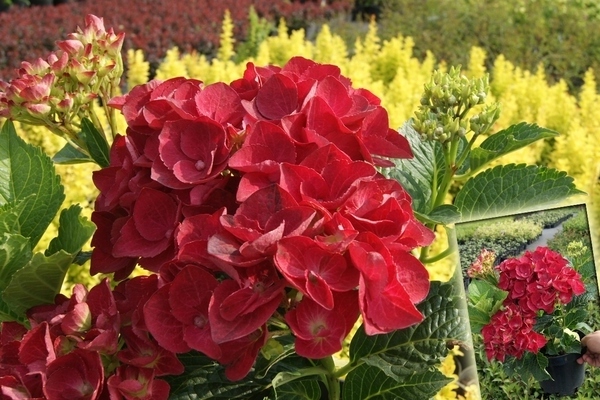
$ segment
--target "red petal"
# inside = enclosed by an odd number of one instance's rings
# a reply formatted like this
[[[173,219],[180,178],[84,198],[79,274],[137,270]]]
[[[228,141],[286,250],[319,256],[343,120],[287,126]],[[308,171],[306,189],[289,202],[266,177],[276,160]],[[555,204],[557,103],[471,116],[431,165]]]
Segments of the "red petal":
[[[261,114],[266,118],[274,120],[280,119],[285,116],[294,112],[298,106],[298,94],[295,83],[289,78],[281,74],[275,74],[269,78],[258,92],[256,99],[256,106]]]
[[[155,292],[145,304],[143,309],[145,322],[148,329],[159,345],[169,351],[176,353],[185,353],[191,350],[191,349],[184,340],[183,324],[172,315],[172,311],[169,305],[169,296],[170,284],[167,284]]]

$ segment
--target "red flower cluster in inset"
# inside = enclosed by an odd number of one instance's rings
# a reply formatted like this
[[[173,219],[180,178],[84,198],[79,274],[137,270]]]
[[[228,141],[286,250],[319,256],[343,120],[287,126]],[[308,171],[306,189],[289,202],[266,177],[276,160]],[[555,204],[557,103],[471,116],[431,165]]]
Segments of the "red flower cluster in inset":
[[[491,321],[482,330],[486,353],[489,360],[496,359],[503,362],[508,354],[520,359],[525,351],[536,353],[546,344],[547,340],[544,336],[533,329],[537,318],[540,313],[553,314],[557,303],[567,304],[572,301],[573,296],[583,294],[586,290],[580,274],[571,267],[566,259],[556,252],[544,247],[538,247],[533,252],[527,251],[519,258],[512,258],[504,261],[495,268],[499,271],[499,288],[508,292],[502,308],[492,316]]]
[[[366,334],[387,333],[416,324],[424,318],[416,307],[429,293],[429,276],[421,262],[410,253],[416,247],[431,244],[434,234],[414,218],[409,195],[398,182],[385,178],[375,167],[392,165],[388,158],[411,157],[408,141],[389,126],[388,116],[375,95],[363,89],[354,89],[336,66],[318,64],[298,56],[283,67],[258,67],[249,63],[243,77],[229,84],[219,83],[206,86],[194,79],[176,78],[163,82],[153,81],[111,101],[111,105],[121,110],[128,122],[127,135],[115,137],[108,167],[94,173],[93,179],[100,192],[91,218],[97,226],[92,242],[91,273],[112,273],[121,282],[112,293],[106,281],[88,292],[78,285],[71,299],[61,298],[56,304],[31,311],[32,330],[3,341],[2,366],[10,377],[1,388],[59,399],[58,392],[77,387],[72,397],[96,399],[108,393],[115,398],[164,399],[169,388],[157,376],[183,372],[174,354],[197,350],[224,366],[227,378],[238,381],[248,374],[274,326],[296,336],[296,353],[307,358],[322,359],[340,350],[344,339],[362,313]],[[150,277],[128,278],[137,263],[153,273]],[[53,385],[53,375],[60,376],[60,384]],[[101,360],[112,360],[103,369]]]

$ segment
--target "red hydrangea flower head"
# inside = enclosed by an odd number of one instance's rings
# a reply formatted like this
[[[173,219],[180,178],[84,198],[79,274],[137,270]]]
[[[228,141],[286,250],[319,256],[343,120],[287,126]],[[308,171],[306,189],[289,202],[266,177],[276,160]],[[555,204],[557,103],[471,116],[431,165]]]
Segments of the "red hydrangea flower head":
[[[116,138],[112,146],[110,166],[94,174],[94,182],[100,191],[92,219],[99,226],[93,240],[92,272],[114,273],[115,279],[126,279],[136,263],[158,275],[153,279],[124,281],[114,290],[114,301],[123,325],[121,335],[127,347],[116,355],[123,364],[109,380],[109,393],[126,397],[134,390],[150,393],[140,380],[179,371],[172,354],[197,350],[222,365],[229,380],[245,378],[269,335],[270,319],[290,325],[298,354],[312,358],[327,357],[337,351],[361,314],[368,334],[388,333],[418,323],[424,318],[416,306],[429,292],[429,276],[424,266],[410,253],[414,248],[431,244],[435,235],[414,217],[410,197],[398,182],[384,178],[375,167],[390,165],[388,158],[406,158],[412,155],[407,139],[389,127],[389,118],[379,99],[367,90],[354,88],[338,67],[296,57],[283,66],[258,67],[249,62],[241,80],[204,86],[200,81],[182,78],[149,82],[110,102],[124,114],[128,126],[126,136]],[[144,370],[154,364],[154,376]],[[86,321],[82,305],[79,320]],[[163,384],[156,383],[159,394]]]
[[[534,327],[538,315],[542,312],[549,315],[553,313],[558,303],[568,304],[575,295],[582,295],[585,291],[585,287],[578,272],[570,266],[568,261],[558,253],[545,247],[539,247],[532,251],[526,251],[521,257],[504,260],[496,268],[499,273],[498,288],[509,292],[502,309],[495,313],[488,324],[483,327],[482,331],[486,352],[488,359],[496,359],[503,362],[507,355],[520,359],[525,351],[536,353],[545,345],[547,340],[541,333],[534,331]]]

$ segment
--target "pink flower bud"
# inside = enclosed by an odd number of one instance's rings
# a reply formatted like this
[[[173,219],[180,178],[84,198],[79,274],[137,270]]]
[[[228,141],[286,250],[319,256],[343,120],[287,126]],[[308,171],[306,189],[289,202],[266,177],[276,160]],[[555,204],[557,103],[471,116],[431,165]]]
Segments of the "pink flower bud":
[[[72,108],[74,101],[73,103],[73,98],[71,97],[67,94],[65,94],[65,98],[60,101],[56,106],[57,110],[63,112],[67,112]]]
[[[37,77],[39,81],[35,83],[29,85],[21,90],[19,94],[22,99],[26,101],[32,101],[37,102],[45,100],[50,95],[51,89],[55,79],[55,75],[53,73],[49,73],[44,76],[41,80]]]
[[[38,58],[33,64],[25,61],[21,62],[21,67],[19,70],[19,74],[22,75],[28,74],[31,75],[41,75],[48,72],[50,66],[44,59]]]
[[[61,49],[67,53],[72,56],[76,56],[81,53],[84,48],[84,44],[80,41],[75,39],[66,39],[68,40],[58,41],[56,43],[60,49]]]
[[[50,105],[44,103],[36,104],[32,104],[24,103],[25,108],[32,116],[36,116],[45,115],[49,113],[50,113],[51,109],[52,109]]]
[[[86,26],[87,29],[90,29],[97,33],[101,34],[105,34],[105,29],[103,19],[92,14],[88,14],[85,18]]]
[[[68,63],[69,58],[67,52],[61,52],[59,57],[55,54],[57,53],[52,53],[48,60],[50,62],[52,71],[57,75],[65,69]]]

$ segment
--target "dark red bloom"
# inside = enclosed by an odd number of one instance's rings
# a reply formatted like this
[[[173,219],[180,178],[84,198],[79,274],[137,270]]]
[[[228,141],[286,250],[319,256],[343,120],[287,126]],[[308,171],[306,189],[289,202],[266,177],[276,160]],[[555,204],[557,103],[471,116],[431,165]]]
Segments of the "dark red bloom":
[[[77,349],[70,353],[54,360],[48,364],[46,372],[46,381],[44,387],[44,393],[48,400],[61,400],[80,399],[91,400],[100,398],[100,394],[103,386],[104,378],[104,370],[100,354],[94,351],[89,351]]]

